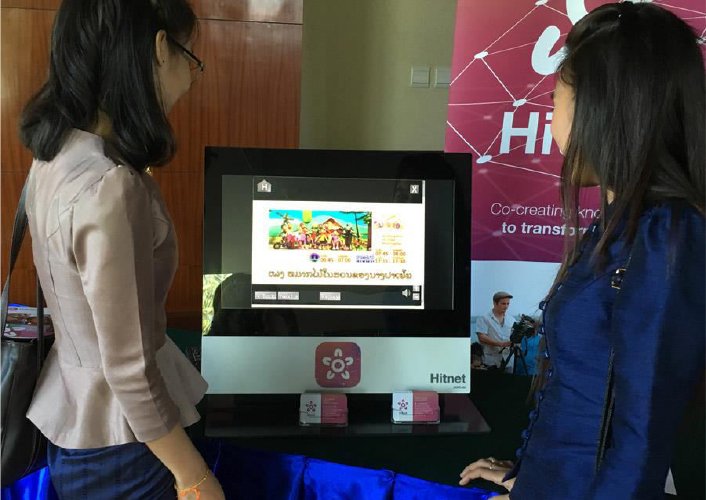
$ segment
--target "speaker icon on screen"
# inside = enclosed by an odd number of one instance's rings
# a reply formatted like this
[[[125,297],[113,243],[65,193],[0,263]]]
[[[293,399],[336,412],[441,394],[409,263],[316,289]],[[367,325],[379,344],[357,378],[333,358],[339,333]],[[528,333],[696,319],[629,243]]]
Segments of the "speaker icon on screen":
[[[406,289],[402,291],[402,295],[406,297],[410,297],[411,293],[409,289]]]

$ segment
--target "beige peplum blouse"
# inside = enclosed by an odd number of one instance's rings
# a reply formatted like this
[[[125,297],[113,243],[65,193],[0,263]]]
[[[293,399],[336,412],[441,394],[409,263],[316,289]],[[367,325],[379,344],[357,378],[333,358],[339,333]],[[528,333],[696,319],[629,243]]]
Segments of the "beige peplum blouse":
[[[27,416],[53,444],[63,448],[95,448],[160,438],[178,424],[189,426],[200,418],[195,406],[203,398],[207,385],[200,374],[166,335],[165,300],[177,266],[177,247],[174,229],[157,186],[150,176],[116,164],[104,154],[103,140],[98,136],[74,129],[57,156],[49,162],[35,160],[31,167],[26,205],[34,260],[55,330],[55,340],[42,371]]]

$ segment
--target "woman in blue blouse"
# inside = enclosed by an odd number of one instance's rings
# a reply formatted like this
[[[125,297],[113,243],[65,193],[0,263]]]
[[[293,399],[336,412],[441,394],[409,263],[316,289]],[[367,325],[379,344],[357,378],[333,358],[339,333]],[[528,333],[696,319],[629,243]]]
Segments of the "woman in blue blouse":
[[[548,368],[515,463],[491,458],[475,461],[461,472],[461,485],[480,477],[506,486],[512,499],[662,499],[678,426],[684,409],[704,373],[706,281],[704,215],[706,146],[704,62],[695,33],[680,18],[654,4],[625,2],[600,6],[581,20],[569,33],[554,95],[555,108],[551,132],[565,157],[562,173],[562,197],[569,220],[575,228],[579,187],[600,185],[602,196],[602,215],[581,238],[572,242],[550,293],[542,304]],[[604,447],[599,446],[604,422],[607,436]]]

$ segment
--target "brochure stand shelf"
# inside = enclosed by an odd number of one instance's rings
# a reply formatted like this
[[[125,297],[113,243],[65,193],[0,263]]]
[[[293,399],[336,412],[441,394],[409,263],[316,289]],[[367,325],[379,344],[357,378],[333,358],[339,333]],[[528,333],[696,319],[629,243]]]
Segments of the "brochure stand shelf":
[[[391,424],[391,395],[368,395],[348,394],[349,424],[345,427],[298,426],[299,395],[238,395],[234,396],[208,395],[205,423],[205,436],[216,438],[295,436],[307,437],[336,436],[407,435],[440,435],[486,433],[492,430],[467,394],[440,394],[441,420],[440,424]]]

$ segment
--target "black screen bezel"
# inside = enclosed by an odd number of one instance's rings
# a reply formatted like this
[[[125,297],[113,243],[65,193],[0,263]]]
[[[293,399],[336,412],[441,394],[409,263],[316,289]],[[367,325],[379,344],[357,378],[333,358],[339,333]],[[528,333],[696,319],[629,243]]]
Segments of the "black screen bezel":
[[[221,274],[222,197],[221,178],[228,175],[381,179],[453,180],[455,184],[453,309],[377,309],[263,308],[221,310],[217,328],[213,328],[210,334],[230,336],[253,335],[399,337],[466,337],[470,335],[470,274],[471,158],[469,154],[420,151],[364,151],[207,147],[205,152],[203,274]],[[243,332],[230,325],[240,324],[232,315],[246,315],[249,332]],[[327,325],[319,331],[300,331],[299,324],[316,324]],[[268,321],[269,316],[285,317],[285,321]],[[275,331],[269,325],[279,325]]]

